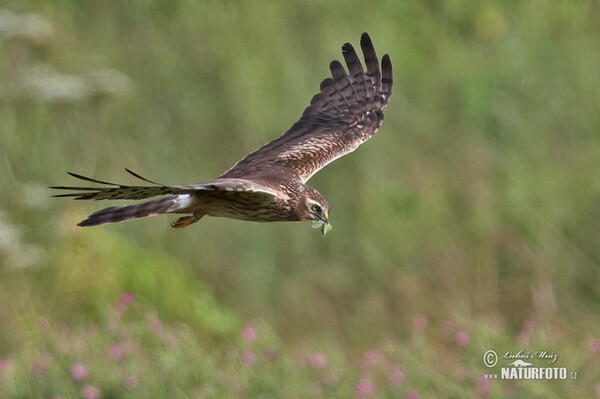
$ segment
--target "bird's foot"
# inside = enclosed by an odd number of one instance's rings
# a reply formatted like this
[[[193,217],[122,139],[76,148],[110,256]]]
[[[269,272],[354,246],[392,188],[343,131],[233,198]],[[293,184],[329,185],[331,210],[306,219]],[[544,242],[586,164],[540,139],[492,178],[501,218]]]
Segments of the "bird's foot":
[[[198,221],[201,218],[198,218],[194,215],[190,216],[181,217],[171,223],[171,227],[176,228],[183,228],[188,226]]]

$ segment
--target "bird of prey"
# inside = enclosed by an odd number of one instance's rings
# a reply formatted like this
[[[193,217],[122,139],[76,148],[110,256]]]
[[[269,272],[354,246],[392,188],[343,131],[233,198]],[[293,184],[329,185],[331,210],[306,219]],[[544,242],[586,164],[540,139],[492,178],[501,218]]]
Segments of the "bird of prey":
[[[348,72],[338,60],[330,63],[331,77],[322,81],[319,92],[314,96],[298,121],[284,134],[247,155],[218,177],[193,185],[166,185],[154,182],[126,169],[132,175],[150,185],[122,185],[99,180],[69,172],[75,178],[102,185],[97,187],[57,186],[50,188],[75,192],[54,195],[56,197],[73,197],[80,200],[142,200],[158,196],[162,198],[131,205],[113,206],[94,212],[77,226],[94,226],[169,213],[188,214],[171,223],[173,228],[182,228],[196,222],[205,215],[263,222],[311,220],[324,236],[331,228],[328,203],[320,192],[305,184],[310,177],[330,162],[352,151],[375,134],[383,122],[383,112],[391,95],[392,83],[392,66],[387,53],[381,60],[381,68],[369,35],[363,32],[360,43],[366,67],[365,71],[352,45],[346,42],[341,48]]]

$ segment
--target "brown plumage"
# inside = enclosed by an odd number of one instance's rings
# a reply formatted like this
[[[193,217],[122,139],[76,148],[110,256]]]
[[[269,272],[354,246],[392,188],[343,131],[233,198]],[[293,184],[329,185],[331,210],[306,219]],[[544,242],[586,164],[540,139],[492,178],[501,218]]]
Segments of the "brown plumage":
[[[383,122],[383,112],[391,95],[392,81],[392,68],[388,54],[381,59],[381,67],[368,34],[363,33],[360,42],[366,65],[365,71],[352,45],[348,43],[341,46],[348,73],[339,61],[330,62],[332,77],[325,79],[298,121],[283,135],[244,157],[226,172],[214,179],[187,186],[165,185],[153,182],[127,169],[128,173],[152,185],[138,186],[122,185],[98,180],[68,172],[72,177],[105,186],[99,187],[58,186],[51,188],[78,192],[55,195],[55,197],[72,197],[85,200],[121,199],[140,200],[158,196],[164,197],[139,204],[110,207],[90,214],[79,226],[92,226],[167,213],[192,214],[174,221],[173,227],[184,227],[207,215],[262,222],[312,220],[321,224],[324,235],[330,227],[328,215],[329,205],[319,192],[304,184],[312,175],[332,161],[352,151],[375,134]]]

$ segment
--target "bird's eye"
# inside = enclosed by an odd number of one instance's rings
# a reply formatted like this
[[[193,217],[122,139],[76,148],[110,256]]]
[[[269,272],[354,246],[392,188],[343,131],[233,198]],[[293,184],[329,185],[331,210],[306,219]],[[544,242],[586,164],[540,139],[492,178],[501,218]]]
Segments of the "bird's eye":
[[[311,209],[315,212],[319,212],[321,211],[321,207],[319,205],[313,204],[311,207]]]

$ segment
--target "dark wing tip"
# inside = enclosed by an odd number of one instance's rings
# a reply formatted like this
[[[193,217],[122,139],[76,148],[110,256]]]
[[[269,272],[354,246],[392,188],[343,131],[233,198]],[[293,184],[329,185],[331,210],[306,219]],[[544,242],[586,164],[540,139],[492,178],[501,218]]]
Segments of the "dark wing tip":
[[[139,179],[148,183],[157,185],[164,186],[164,184],[158,183],[150,180],[131,170],[127,168],[125,168],[126,172]]]
[[[342,45],[342,53],[354,52],[354,48],[351,43],[347,42]]]
[[[370,37],[368,33],[366,32],[364,32],[361,36],[360,45],[361,43],[361,48],[363,48],[368,47],[373,48],[373,45]]]
[[[388,98],[391,93],[393,82],[393,71],[391,61],[389,55],[385,54],[382,59],[381,67],[382,77],[382,89],[383,93],[387,94]]]
[[[116,186],[120,186],[119,184],[103,181],[96,179],[88,177],[71,172],[66,171],[68,172],[66,173],[73,177],[78,179],[90,182],[101,184]]]
[[[332,72],[335,70],[339,69],[339,68],[343,69],[343,67],[341,63],[337,60],[334,60],[330,62],[329,67]]]
[[[322,90],[325,88],[333,85],[333,79],[331,78],[327,78],[323,80],[320,85],[320,89]]]

